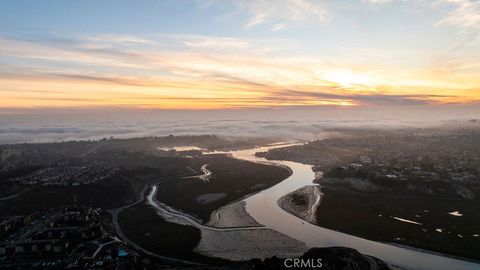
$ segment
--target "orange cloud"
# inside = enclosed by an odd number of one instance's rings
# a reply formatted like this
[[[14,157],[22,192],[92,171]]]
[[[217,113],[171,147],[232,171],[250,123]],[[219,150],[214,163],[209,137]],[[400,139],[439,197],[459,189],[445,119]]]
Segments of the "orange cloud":
[[[480,100],[480,81],[476,68],[467,62],[449,69],[422,65],[414,62],[409,65],[388,65],[390,57],[401,58],[402,52],[393,53],[382,51],[355,51],[354,55],[346,53],[333,60],[314,56],[292,57],[268,50],[273,44],[263,41],[261,46],[256,46],[255,41],[226,38],[209,38],[194,36],[172,37],[175,47],[182,50],[169,50],[157,45],[156,40],[122,36],[117,38],[104,39],[91,37],[60,44],[8,39],[2,39],[0,43],[0,55],[18,59],[24,64],[13,63],[0,69],[0,107],[86,107],[119,106],[176,109],[206,109],[255,107],[332,105],[343,106],[416,104],[423,103],[468,103]],[[380,62],[370,61],[372,54],[383,58]],[[128,48],[121,47],[122,43],[128,43]]]

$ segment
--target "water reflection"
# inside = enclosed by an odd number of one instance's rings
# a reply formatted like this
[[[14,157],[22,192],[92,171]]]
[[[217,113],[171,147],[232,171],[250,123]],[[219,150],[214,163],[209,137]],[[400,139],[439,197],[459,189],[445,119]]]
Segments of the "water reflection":
[[[230,152],[233,157],[240,159],[263,163],[272,163],[288,167],[292,170],[292,174],[289,178],[274,186],[250,197],[245,200],[247,212],[258,222],[271,229],[303,242],[309,247],[343,246],[356,249],[362,253],[380,258],[388,263],[409,269],[444,270],[456,269],[461,270],[467,270],[480,269],[480,264],[454,259],[420,251],[376,242],[327,229],[311,224],[286,212],[278,206],[278,200],[284,195],[307,185],[313,185],[314,173],[311,166],[289,161],[277,161],[273,162],[253,155],[257,152],[263,152],[275,148],[284,147],[289,145],[274,145],[270,146]]]

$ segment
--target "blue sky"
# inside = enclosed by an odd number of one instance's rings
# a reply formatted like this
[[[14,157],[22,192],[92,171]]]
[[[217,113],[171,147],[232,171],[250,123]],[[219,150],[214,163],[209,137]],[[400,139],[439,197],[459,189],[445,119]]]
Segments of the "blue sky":
[[[0,85],[1,107],[113,106],[198,109],[205,108],[341,105],[387,105],[433,103],[476,103],[480,98],[480,2],[469,0],[339,0],[335,1],[307,0],[223,0],[65,1],[55,0],[33,1],[0,1]]]
[[[447,41],[456,30],[446,31],[435,25],[443,10],[439,8],[438,14],[431,15],[431,10],[426,9],[414,10],[414,6],[402,2],[398,3],[370,4],[366,1],[323,1],[319,1],[323,10],[328,8],[329,12],[324,22],[320,18],[317,23],[311,18],[292,23],[285,19],[273,19],[252,27],[245,27],[253,15],[247,10],[241,8],[237,1],[148,0],[140,1],[115,0],[95,1],[89,0],[77,1],[46,0],[48,1],[21,0],[17,1],[0,1],[0,23],[3,32],[12,34],[39,35],[50,33],[66,34],[71,33],[98,34],[123,34],[148,35],[154,33],[191,34],[211,36],[228,36],[258,38],[267,36],[316,41],[327,38],[330,42],[342,43],[364,44],[368,42],[379,42],[392,46],[401,38],[415,37],[417,44],[424,42],[431,45],[438,41]],[[272,31],[271,26],[276,23],[293,24],[289,28],[279,31]],[[439,32],[423,36],[418,34],[427,31]]]

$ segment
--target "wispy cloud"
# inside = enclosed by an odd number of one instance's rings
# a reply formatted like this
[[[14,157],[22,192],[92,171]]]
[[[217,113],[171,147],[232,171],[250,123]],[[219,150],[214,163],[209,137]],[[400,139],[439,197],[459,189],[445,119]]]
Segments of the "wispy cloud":
[[[224,49],[244,49],[249,48],[249,43],[245,41],[234,38],[220,38],[198,37],[192,38],[185,38],[183,42],[185,46],[192,48],[203,48],[219,50]]]
[[[286,23],[276,23],[278,24],[274,24],[271,28],[272,31],[278,31],[283,30],[288,28],[290,26]]]
[[[424,8],[429,9],[433,12],[440,8],[447,9],[442,13],[446,14],[438,21],[438,25],[448,25],[466,29],[480,30],[480,1],[476,0],[437,0],[433,1],[417,0],[362,0],[367,3],[379,6],[383,5],[387,3],[400,2],[414,4],[420,4]]]
[[[238,0],[240,1],[232,0],[231,3],[237,7],[239,11],[247,14],[250,17],[243,27],[248,28],[260,25],[268,25],[272,31],[278,31],[286,29],[293,25],[319,25],[324,23],[328,18],[328,13],[325,7],[320,1],[310,0]],[[210,0],[202,3],[203,6],[211,5],[214,1]]]
[[[397,0],[363,0],[363,1],[371,4],[380,5],[395,1]]]
[[[439,24],[447,25],[451,25],[467,29],[472,28],[480,32],[480,1],[470,0],[444,0],[442,1],[453,6],[453,10],[448,14],[448,16],[440,21]]]
[[[104,39],[96,36],[64,38],[59,42],[52,38],[47,41],[6,38],[0,39],[0,57],[6,57],[0,71],[2,106],[96,106],[113,105],[170,108],[213,108],[336,105],[401,105],[466,101],[480,98],[473,89],[480,86],[478,80],[463,76],[458,78],[444,73],[440,77],[429,70],[402,68],[396,62],[391,66],[374,64],[370,59],[395,55],[390,52],[351,50],[339,55],[339,59],[332,61],[312,56],[294,57],[268,50],[276,41],[185,35],[159,35],[147,39],[140,36],[111,36],[112,43],[106,44]],[[417,56],[400,54],[399,58],[411,58]],[[75,98],[85,93],[89,93],[87,98]],[[390,62],[387,58],[379,62]]]

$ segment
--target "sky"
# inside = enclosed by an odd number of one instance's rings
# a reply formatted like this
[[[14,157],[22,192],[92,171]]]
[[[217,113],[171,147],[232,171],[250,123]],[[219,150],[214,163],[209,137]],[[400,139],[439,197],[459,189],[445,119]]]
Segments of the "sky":
[[[0,113],[28,109],[51,109],[102,108],[189,110],[310,107],[326,106],[347,107],[381,107],[423,105],[446,106],[451,104],[478,105],[480,100],[480,1],[466,0],[187,0],[145,0],[141,1],[109,0],[98,1],[30,0],[0,1]]]

